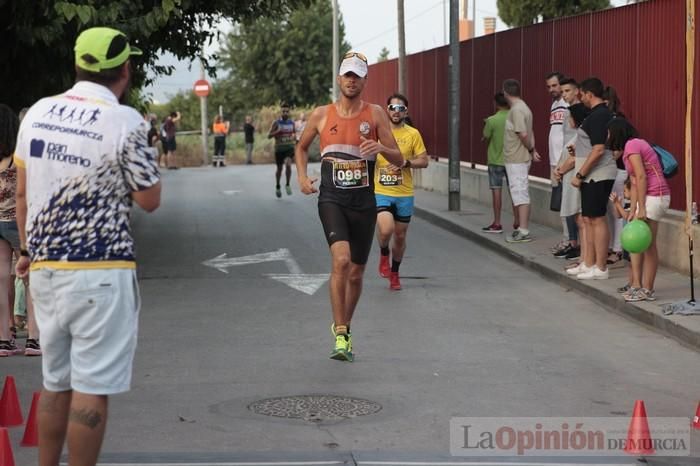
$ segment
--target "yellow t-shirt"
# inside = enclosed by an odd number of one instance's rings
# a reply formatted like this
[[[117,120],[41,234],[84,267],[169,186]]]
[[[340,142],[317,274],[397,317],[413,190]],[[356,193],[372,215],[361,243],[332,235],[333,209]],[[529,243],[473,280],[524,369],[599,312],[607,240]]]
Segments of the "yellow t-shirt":
[[[379,153],[376,160],[374,180],[375,189],[375,193],[390,196],[401,197],[414,196],[413,189],[412,172],[410,168],[394,171],[389,167],[390,163]],[[391,129],[396,140],[401,153],[406,160],[413,160],[419,155],[427,152],[422,138],[418,130],[408,125],[404,124],[400,129]]]

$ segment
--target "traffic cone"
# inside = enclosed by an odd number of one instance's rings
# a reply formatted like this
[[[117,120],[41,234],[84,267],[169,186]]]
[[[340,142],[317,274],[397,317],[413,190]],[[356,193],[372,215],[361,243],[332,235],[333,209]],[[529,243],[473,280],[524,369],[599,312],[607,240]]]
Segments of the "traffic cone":
[[[10,441],[8,432],[6,428],[0,426],[0,466],[15,466],[15,464]]]
[[[655,453],[653,446],[653,442],[651,438],[644,402],[641,400],[636,400],[628,431],[628,436],[624,451],[629,454],[636,455],[649,455]]]
[[[696,411],[696,413],[693,419],[692,426],[695,429],[700,429],[700,403],[699,401]]]
[[[0,427],[10,427],[22,425],[23,420],[14,378],[13,376],[7,376],[4,385],[2,395],[0,399]]]
[[[32,402],[23,437],[20,445],[23,447],[34,447],[38,446],[38,431],[36,413],[40,395],[40,392],[34,392]]]

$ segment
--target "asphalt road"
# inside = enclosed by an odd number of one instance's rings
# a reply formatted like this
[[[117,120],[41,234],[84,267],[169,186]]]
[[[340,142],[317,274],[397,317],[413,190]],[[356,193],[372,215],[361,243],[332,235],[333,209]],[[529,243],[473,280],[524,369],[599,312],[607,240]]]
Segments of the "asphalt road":
[[[649,416],[690,417],[697,404],[700,368],[698,353],[603,308],[463,239],[415,218],[410,227],[408,252],[402,270],[404,290],[393,293],[376,273],[378,248],[373,249],[353,327],[356,362],[349,364],[327,359],[332,343],[329,331],[331,316],[326,285],[311,295],[316,274],[328,274],[330,260],[313,198],[299,194],[293,179],[294,195],[275,198],[272,165],[179,170],[164,173],[163,206],[150,216],[138,210],[134,215],[143,305],[132,392],[112,398],[103,464],[260,464],[409,464],[466,461],[450,455],[450,419],[454,417],[609,417],[628,420],[636,399],[645,400]],[[370,401],[375,414],[340,420],[323,416],[307,420],[272,417],[255,413],[248,406],[270,397],[332,395]],[[0,373],[15,375],[26,414],[33,390],[40,388],[40,360],[14,356],[0,362]],[[18,466],[36,464],[36,450],[17,447],[22,428],[11,432]],[[634,457],[614,460],[614,464],[634,464]],[[220,270],[202,263],[216,257]],[[356,405],[339,403],[339,409],[353,409]],[[244,262],[230,259],[255,255]],[[284,280],[306,290],[291,288]]]

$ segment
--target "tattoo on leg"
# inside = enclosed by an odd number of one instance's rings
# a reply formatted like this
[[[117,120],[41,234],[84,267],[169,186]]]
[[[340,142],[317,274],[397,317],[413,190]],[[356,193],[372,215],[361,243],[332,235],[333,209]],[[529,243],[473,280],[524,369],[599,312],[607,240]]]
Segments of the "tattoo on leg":
[[[86,426],[94,430],[102,421],[102,414],[97,411],[88,409],[71,409],[70,411],[69,420]]]

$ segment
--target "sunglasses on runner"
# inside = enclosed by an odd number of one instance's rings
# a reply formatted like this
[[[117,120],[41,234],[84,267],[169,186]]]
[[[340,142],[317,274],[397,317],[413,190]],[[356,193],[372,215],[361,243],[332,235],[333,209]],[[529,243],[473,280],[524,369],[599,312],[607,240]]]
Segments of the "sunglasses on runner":
[[[407,106],[406,106],[402,104],[389,104],[388,106],[388,110],[394,112],[404,112],[407,110]]]
[[[358,52],[348,52],[343,56],[343,60],[346,59],[354,57],[358,57],[358,58],[366,63],[368,63],[367,57],[363,54]]]

